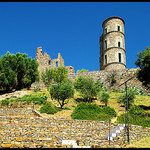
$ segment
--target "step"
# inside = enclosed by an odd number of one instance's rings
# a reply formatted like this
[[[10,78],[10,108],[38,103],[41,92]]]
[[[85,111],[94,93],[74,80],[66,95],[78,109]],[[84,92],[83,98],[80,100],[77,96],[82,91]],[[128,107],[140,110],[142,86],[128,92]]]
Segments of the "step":
[[[76,140],[62,140],[62,145],[73,145],[73,148],[91,148],[91,146],[78,146],[76,142]]]

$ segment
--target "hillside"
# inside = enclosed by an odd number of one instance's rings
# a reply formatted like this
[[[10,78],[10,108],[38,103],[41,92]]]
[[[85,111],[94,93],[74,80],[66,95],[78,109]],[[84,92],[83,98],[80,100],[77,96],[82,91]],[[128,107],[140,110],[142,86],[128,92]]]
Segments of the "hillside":
[[[56,117],[59,119],[62,118],[70,119],[71,118],[70,116],[74,109],[82,100],[78,92],[75,92],[74,98],[70,99],[68,104],[64,105],[64,108],[67,108],[60,111],[59,111],[53,115],[51,114],[47,114],[43,113],[42,115],[49,118]],[[110,96],[109,100],[108,105],[109,106],[115,109],[116,112],[120,111],[118,114],[119,117],[125,111],[124,107],[120,106],[122,105],[117,103],[117,98],[118,100],[119,96],[123,94],[123,93],[112,91],[114,92],[110,92]],[[150,96],[138,95],[136,95],[135,104],[136,105],[138,105],[144,108],[147,113],[150,113]],[[32,90],[25,90],[25,89],[21,91],[25,91],[29,94],[27,95],[43,95],[43,94],[47,96],[48,98],[47,100],[52,102],[53,106],[58,107],[60,107],[57,101],[51,99],[50,96],[49,92],[46,90],[40,90],[42,91],[35,92]],[[136,143],[131,141],[131,144],[127,145],[127,147],[137,147],[135,148],[144,147],[149,147],[149,141],[148,143],[150,137],[146,138],[145,138],[137,142]],[[95,99],[92,103],[98,104],[100,106],[105,106],[99,100]],[[32,103],[28,105],[26,104],[21,107],[27,107],[25,108],[32,107],[33,107],[33,105]],[[34,105],[34,108],[39,111],[39,110],[42,105]],[[115,117],[110,121],[113,123],[116,121],[117,117]],[[18,107],[20,107],[20,102],[17,103]],[[8,96],[9,96],[9,94],[5,94]],[[140,144],[143,143],[143,145]],[[3,107],[5,107],[4,105]],[[13,98],[13,95],[12,96]]]

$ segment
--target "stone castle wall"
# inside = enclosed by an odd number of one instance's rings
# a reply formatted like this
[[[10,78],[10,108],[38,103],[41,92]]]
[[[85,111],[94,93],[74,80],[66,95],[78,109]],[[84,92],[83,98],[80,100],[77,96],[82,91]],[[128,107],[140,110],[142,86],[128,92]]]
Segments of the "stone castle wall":
[[[132,77],[134,78],[126,83],[129,87],[133,87],[135,86],[141,88],[143,88],[145,92],[150,94],[150,90],[149,92],[142,84],[143,83],[139,81],[135,76],[136,70],[137,72],[138,68],[133,68],[135,69],[120,69],[113,71],[109,71],[111,70],[107,71],[107,70],[95,71],[79,73],[68,73],[68,79],[69,79],[73,82],[75,81],[75,77],[76,78],[79,76],[89,77],[94,79],[94,81],[100,80],[108,90],[116,89],[119,90],[123,90],[125,89],[125,85],[119,86],[120,85]],[[112,86],[110,86],[110,80],[109,82],[108,78],[114,71],[115,73],[116,74],[114,78],[116,79],[116,83]],[[41,88],[41,89],[45,88],[45,87],[42,81],[38,82],[40,83],[33,83],[32,88],[36,85],[37,86]]]
[[[134,78],[127,82],[127,84],[129,87],[134,87],[134,86],[136,87],[143,88],[146,93],[149,94],[150,94],[150,92],[147,88],[142,85],[142,81],[141,83],[135,76],[136,71],[140,69],[138,68],[134,68],[132,69],[120,69],[113,71],[112,70],[106,71],[108,70],[94,71],[90,72],[76,73],[68,74],[68,78],[72,81],[74,82],[76,77],[80,76],[89,77],[94,79],[94,81],[100,80],[108,90],[116,89],[119,90],[123,90],[125,89],[125,85],[119,86],[120,85],[132,77]],[[115,82],[114,86],[110,86],[110,80],[107,78],[114,72],[116,74],[114,78],[116,79],[116,84]]]

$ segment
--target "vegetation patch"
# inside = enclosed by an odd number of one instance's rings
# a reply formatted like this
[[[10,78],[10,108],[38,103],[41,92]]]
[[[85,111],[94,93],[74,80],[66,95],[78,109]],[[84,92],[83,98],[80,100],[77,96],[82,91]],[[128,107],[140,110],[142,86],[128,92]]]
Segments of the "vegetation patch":
[[[104,121],[108,119],[110,117],[116,113],[116,111],[112,108],[108,106],[102,107],[100,107],[96,104],[92,104],[88,103],[81,102],[83,103],[78,104],[76,108],[73,111],[71,115],[72,119],[88,120],[93,120]]]
[[[150,119],[149,114],[144,111],[144,109],[139,106],[134,106],[136,105],[132,106],[129,110],[129,124],[139,125],[145,127],[150,127]],[[125,113],[121,114],[121,115],[117,117],[117,121],[115,122],[120,123],[125,123]]]
[[[47,102],[46,104],[45,102],[45,106],[44,104],[40,109],[40,113],[42,113],[53,114],[57,112],[57,110],[53,107],[52,106],[51,102]]]

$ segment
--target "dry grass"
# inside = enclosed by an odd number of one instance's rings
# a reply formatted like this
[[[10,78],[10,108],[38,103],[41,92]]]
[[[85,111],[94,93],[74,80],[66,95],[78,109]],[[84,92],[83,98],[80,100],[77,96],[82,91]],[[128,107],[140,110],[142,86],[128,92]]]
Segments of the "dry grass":
[[[42,114],[48,117],[49,116],[51,117],[56,116],[60,118],[69,117],[76,106],[77,106],[78,102],[75,101],[77,100],[75,99],[80,98],[80,94],[76,91],[75,90],[74,98],[70,99],[69,98],[69,103],[64,105],[64,107],[70,108],[72,110],[67,110],[59,111],[55,114],[54,115],[48,114]],[[118,116],[125,112],[124,107],[121,107],[121,104],[117,103],[118,98],[124,93],[110,92],[110,96],[109,100],[108,105],[109,106],[115,109],[116,112],[121,111],[117,114]],[[136,94],[135,105],[139,105],[150,106],[150,98],[149,96],[137,95]],[[47,89],[42,90],[37,92],[32,91],[34,90],[27,90],[28,94],[35,94],[46,93],[44,94],[48,97],[48,101],[51,101],[53,105],[53,106],[60,107],[58,102],[55,100],[51,100],[49,92],[48,93]],[[100,102],[101,101],[97,99],[92,102],[95,103],[100,106],[104,106],[104,104]],[[36,105],[35,107],[38,111],[39,110],[41,106]],[[115,117],[110,121],[114,122],[115,122],[115,121],[117,117]]]
[[[139,105],[150,106],[150,96],[136,95],[135,104],[135,105]]]
[[[146,137],[148,138],[145,138],[141,140],[136,142],[131,142],[128,146],[127,144],[126,148],[150,148],[150,137]]]
[[[77,105],[79,103],[74,100],[81,97],[80,96],[78,92],[76,90],[75,93],[74,98],[70,99],[68,104],[64,105],[64,107],[67,107],[71,109],[72,110],[65,110],[59,111],[53,115],[51,114],[43,114],[43,116],[51,118],[52,117],[65,118],[69,118],[72,112]],[[124,107],[121,107],[121,104],[118,104],[117,101],[120,95],[122,95],[122,93],[110,92],[110,97],[109,99],[108,106],[113,107],[117,113],[120,109],[121,110],[118,114],[118,116],[124,112]],[[150,137],[148,137],[136,142],[130,142],[130,144],[125,147],[128,148],[150,148]],[[150,106],[150,98],[149,96],[137,95],[136,94],[135,105],[139,105]],[[51,100],[49,92],[45,89],[38,92],[34,92],[33,90],[24,90],[28,92],[28,94],[39,94],[44,92],[47,97],[48,95],[48,101],[51,101],[54,106],[59,107],[59,103],[57,101],[53,100]],[[99,105],[104,106],[104,104],[100,102],[101,101],[97,99],[92,102],[95,103]],[[36,105],[34,106],[36,110],[39,110],[41,106],[40,105]],[[111,121],[111,122],[115,122],[115,121],[117,117],[114,117]],[[32,105],[31,103],[29,107],[32,107]],[[147,110],[148,113],[150,110]]]

